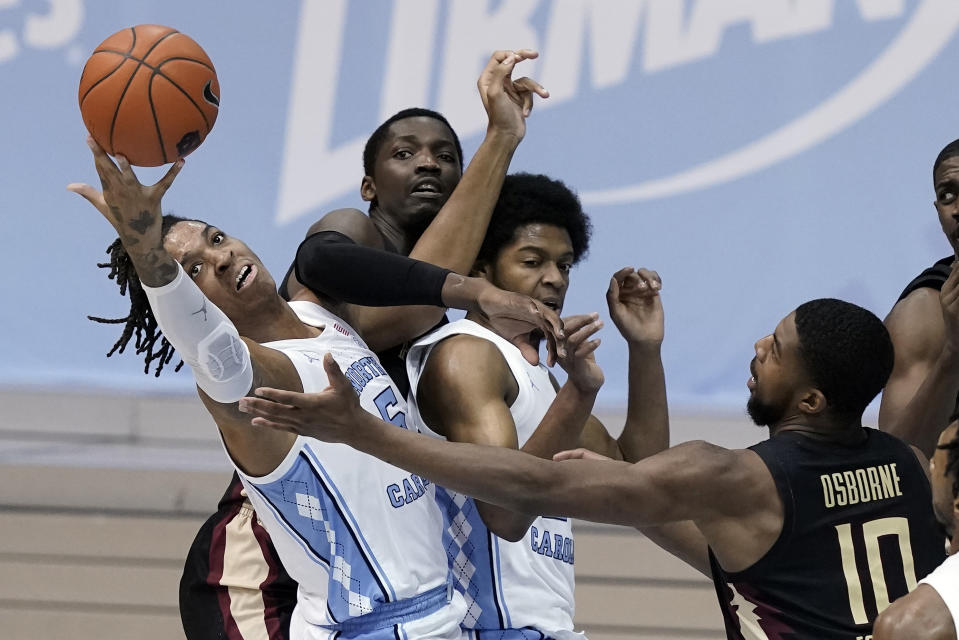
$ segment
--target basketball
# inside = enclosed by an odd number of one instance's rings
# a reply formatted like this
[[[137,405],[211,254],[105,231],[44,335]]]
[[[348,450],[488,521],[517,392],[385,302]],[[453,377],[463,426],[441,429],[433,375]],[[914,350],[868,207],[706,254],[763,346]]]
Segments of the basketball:
[[[78,95],[81,114],[86,127],[98,144],[110,155],[124,155],[132,165],[151,167],[170,163],[189,154],[201,144],[213,126],[218,113],[220,90],[214,66],[205,52],[194,40],[172,28],[158,25],[137,25],[114,33],[97,47],[86,62],[81,76]]]

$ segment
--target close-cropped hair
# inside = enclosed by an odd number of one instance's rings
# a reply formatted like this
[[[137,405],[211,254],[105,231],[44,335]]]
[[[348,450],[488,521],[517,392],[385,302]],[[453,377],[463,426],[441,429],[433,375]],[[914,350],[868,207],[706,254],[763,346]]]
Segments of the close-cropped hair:
[[[959,499],[959,430],[957,433],[950,441],[937,445],[937,448],[947,451],[947,460],[946,467],[944,471],[945,476],[951,479],[952,483],[952,493],[954,500]],[[955,415],[952,422],[955,422]]]
[[[939,153],[934,161],[933,172],[934,180],[935,178],[935,174],[942,162],[953,157],[959,156],[959,138],[946,145]]]
[[[799,353],[807,371],[816,386],[825,396],[830,410],[843,415],[860,415],[885,385],[891,373],[893,364],[893,344],[881,320],[868,310],[841,300],[826,298],[807,302],[796,309],[795,320],[799,343]]]
[[[513,240],[518,229],[531,224],[549,224],[566,230],[570,238],[574,256],[574,264],[587,255],[592,228],[588,215],[584,212],[578,196],[563,182],[541,174],[515,173],[506,176],[491,218],[484,241],[477,257],[478,263],[489,263],[495,260],[500,251]]]
[[[366,142],[363,153],[363,167],[365,176],[374,176],[375,159],[386,139],[389,128],[395,122],[409,118],[420,117],[432,118],[444,124],[449,130],[452,136],[459,162],[460,170],[463,171],[463,150],[459,139],[455,131],[443,115],[433,110],[422,108],[408,108],[398,112],[379,125]]]
[[[121,241],[118,237],[107,249],[107,253],[110,257],[109,262],[96,264],[99,268],[109,269],[108,278],[116,282],[121,296],[127,295],[130,300],[130,309],[127,316],[120,318],[103,318],[88,315],[88,319],[99,323],[124,325],[120,337],[106,355],[110,357],[115,353],[123,353],[131,339],[134,339],[135,353],[144,355],[145,364],[143,373],[149,373],[150,366],[155,363],[155,376],[159,376],[164,367],[173,358],[174,348],[166,339],[159,328],[134,266]],[[162,217],[162,237],[165,238],[175,224],[185,221],[200,221],[167,214]],[[184,365],[181,360],[174,369],[178,371]]]

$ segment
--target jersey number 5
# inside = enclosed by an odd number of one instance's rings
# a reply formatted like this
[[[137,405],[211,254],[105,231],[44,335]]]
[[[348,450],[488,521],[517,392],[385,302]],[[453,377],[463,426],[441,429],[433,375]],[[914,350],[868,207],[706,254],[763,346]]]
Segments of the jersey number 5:
[[[374,398],[374,403],[378,410],[382,419],[395,425],[407,428],[404,412],[397,408],[398,402],[392,387],[387,387]]]
[[[917,585],[907,519],[902,517],[889,517],[870,521],[862,524],[862,531],[868,564],[868,574],[871,578],[877,610],[877,614],[889,606],[890,602],[883,569],[878,540],[882,536],[893,535],[897,537],[906,583],[909,591],[915,589]],[[843,571],[847,585],[852,616],[855,624],[864,624],[868,623],[863,596],[863,590],[857,565],[853,543],[852,525],[848,523],[836,526],[840,547]]]

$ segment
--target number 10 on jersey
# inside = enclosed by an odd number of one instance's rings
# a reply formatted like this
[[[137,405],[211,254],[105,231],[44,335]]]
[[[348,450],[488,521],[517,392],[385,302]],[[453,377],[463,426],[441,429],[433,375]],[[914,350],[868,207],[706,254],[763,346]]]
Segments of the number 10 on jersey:
[[[910,592],[917,586],[907,518],[902,517],[892,517],[868,521],[861,526],[869,572],[878,613],[883,611],[890,603],[879,545],[879,538],[883,536],[896,536],[903,567],[906,584]],[[848,590],[850,609],[855,624],[865,624],[869,622],[865,609],[862,584],[856,561],[851,523],[835,525],[839,541],[843,571]]]

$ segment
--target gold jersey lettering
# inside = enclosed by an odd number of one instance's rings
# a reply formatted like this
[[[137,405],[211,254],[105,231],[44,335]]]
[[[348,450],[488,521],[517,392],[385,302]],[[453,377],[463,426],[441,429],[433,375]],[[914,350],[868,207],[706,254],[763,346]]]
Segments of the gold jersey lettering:
[[[887,499],[903,495],[895,462],[890,464],[879,465],[821,475],[820,480],[823,492],[824,506],[828,508],[840,507]]]

